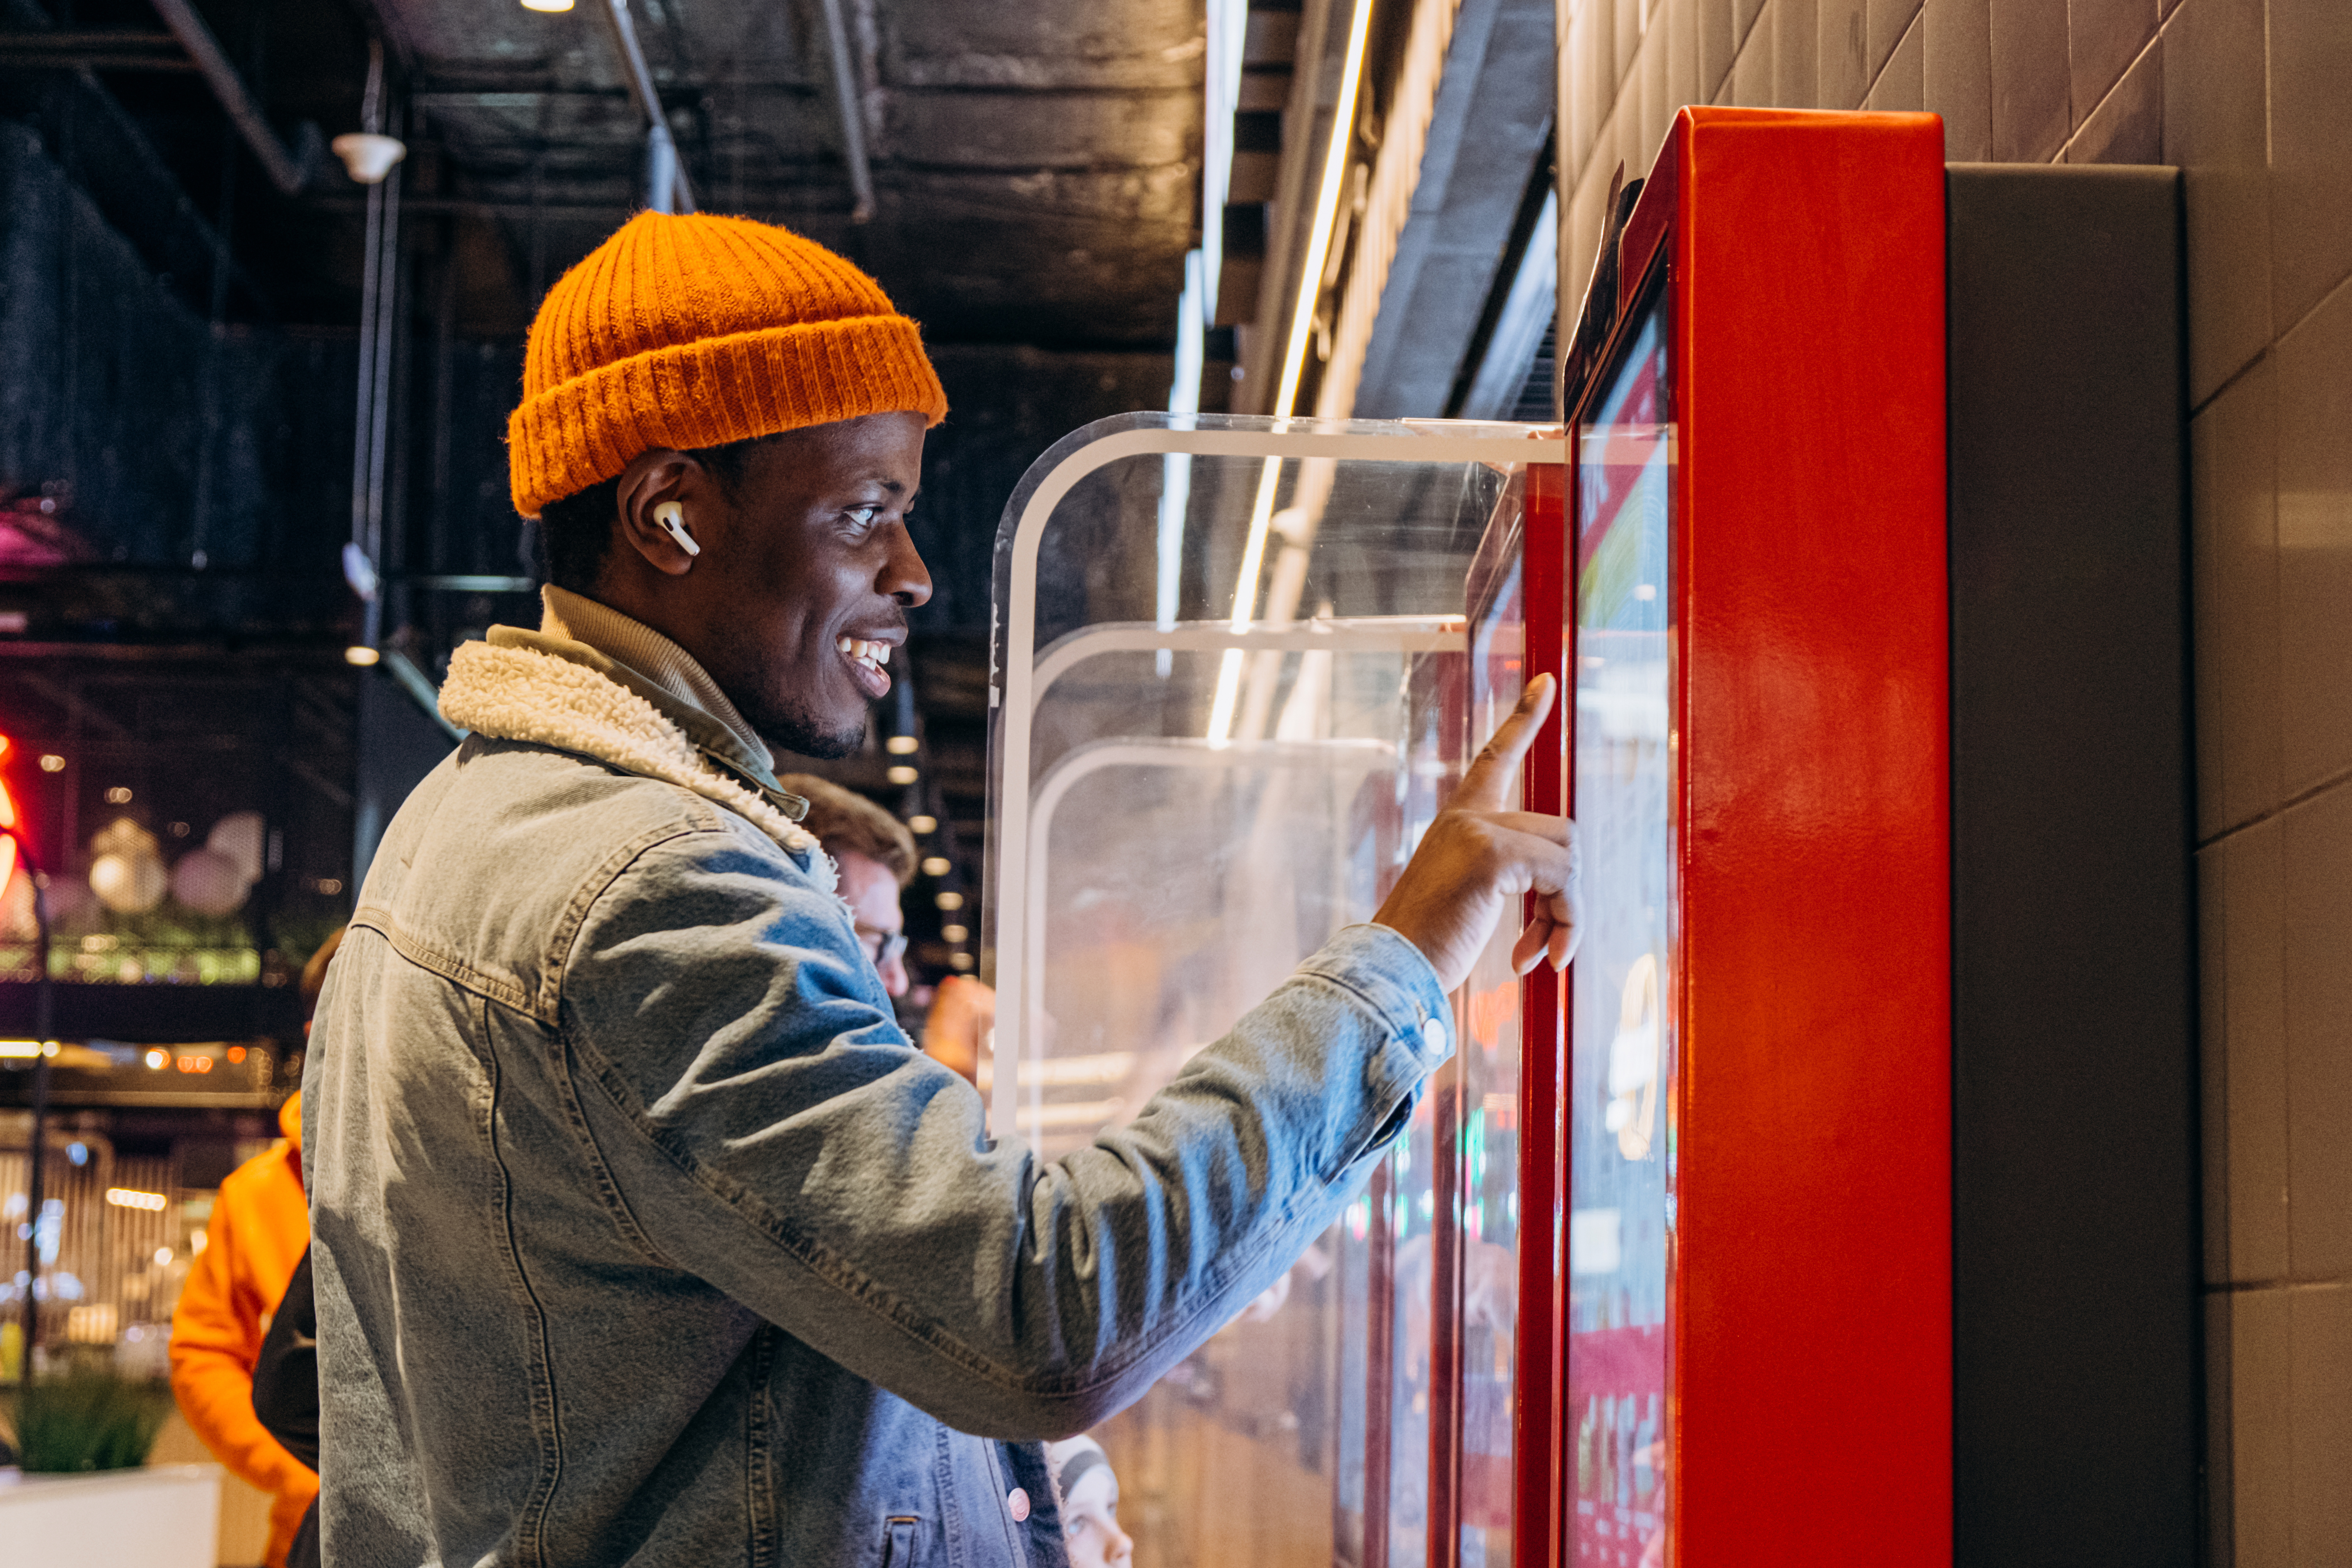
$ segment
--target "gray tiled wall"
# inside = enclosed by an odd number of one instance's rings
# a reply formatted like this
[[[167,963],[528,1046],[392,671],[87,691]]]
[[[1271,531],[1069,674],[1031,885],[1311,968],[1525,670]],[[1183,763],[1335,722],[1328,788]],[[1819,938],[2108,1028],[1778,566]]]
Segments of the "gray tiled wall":
[[[2213,1563],[2246,1568],[2352,1563],[2352,0],[1561,0],[1562,148],[1569,171],[1568,298],[1580,296],[1612,171],[1646,172],[1675,109],[1686,102],[1933,110],[1944,116],[1953,161],[2164,162],[2182,166],[2186,179],[2198,752]]]

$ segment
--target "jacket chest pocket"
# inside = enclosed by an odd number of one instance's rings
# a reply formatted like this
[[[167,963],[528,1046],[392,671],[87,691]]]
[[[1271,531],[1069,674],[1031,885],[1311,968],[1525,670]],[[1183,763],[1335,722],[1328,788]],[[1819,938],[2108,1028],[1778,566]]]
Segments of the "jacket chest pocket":
[[[882,1557],[882,1568],[911,1568],[915,1562],[915,1543],[919,1520],[912,1516],[893,1516],[886,1521]]]

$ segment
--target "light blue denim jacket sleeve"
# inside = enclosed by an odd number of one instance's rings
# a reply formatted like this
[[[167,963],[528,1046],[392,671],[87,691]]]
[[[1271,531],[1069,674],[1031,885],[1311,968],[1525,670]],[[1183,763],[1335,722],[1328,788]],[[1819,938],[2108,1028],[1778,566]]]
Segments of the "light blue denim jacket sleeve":
[[[1126,1405],[1273,1282],[1337,1214],[1371,1156],[1407,1118],[1421,1080],[1452,1050],[1450,1013],[1433,970],[1410,942],[1378,925],[1348,927],[1145,1106],[1135,1121],[1050,1163],[1016,1140],[986,1144],[982,1100],[968,1083],[908,1046],[839,900],[737,835],[701,833],[652,847],[589,904],[563,969],[561,1021],[579,1109],[614,1220],[649,1258],[702,1278],[847,1369],[961,1430],[998,1438],[1047,1438],[1080,1430]]]

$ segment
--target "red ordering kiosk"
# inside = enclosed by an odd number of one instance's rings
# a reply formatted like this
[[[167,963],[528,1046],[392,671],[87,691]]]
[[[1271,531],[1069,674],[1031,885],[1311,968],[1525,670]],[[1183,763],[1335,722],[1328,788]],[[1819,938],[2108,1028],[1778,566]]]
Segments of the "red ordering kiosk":
[[[1523,773],[1525,804],[1580,821],[1589,928],[1570,974],[1511,975],[1507,929],[1456,999],[1460,1047],[1347,1214],[1267,1294],[1098,1436],[1117,1469],[1137,1563],[1618,1568],[2191,1561],[2200,1440],[2178,385],[2178,300],[2170,172],[1948,171],[1933,116],[1686,110],[1649,176],[1616,203],[1602,263],[1563,354],[1564,427],[1132,416],[1082,429],[1039,460],[1008,509],[998,554],[991,853],[982,934],[1001,1002],[984,1081],[994,1129],[1056,1154],[1124,1118],[1342,924],[1368,918],[1469,758],[1530,676],[1549,671],[1570,694]]]

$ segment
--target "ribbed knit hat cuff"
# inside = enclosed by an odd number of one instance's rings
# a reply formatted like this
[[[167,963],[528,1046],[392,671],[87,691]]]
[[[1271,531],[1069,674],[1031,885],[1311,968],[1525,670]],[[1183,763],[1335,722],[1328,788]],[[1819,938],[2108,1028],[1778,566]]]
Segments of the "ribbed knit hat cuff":
[[[671,345],[606,363],[524,401],[509,420],[509,467],[514,504],[524,516],[536,517],[546,505],[620,474],[635,457],[657,447],[697,449],[884,412],[919,412],[929,427],[945,418],[947,399],[912,320],[894,314],[797,323]]]

